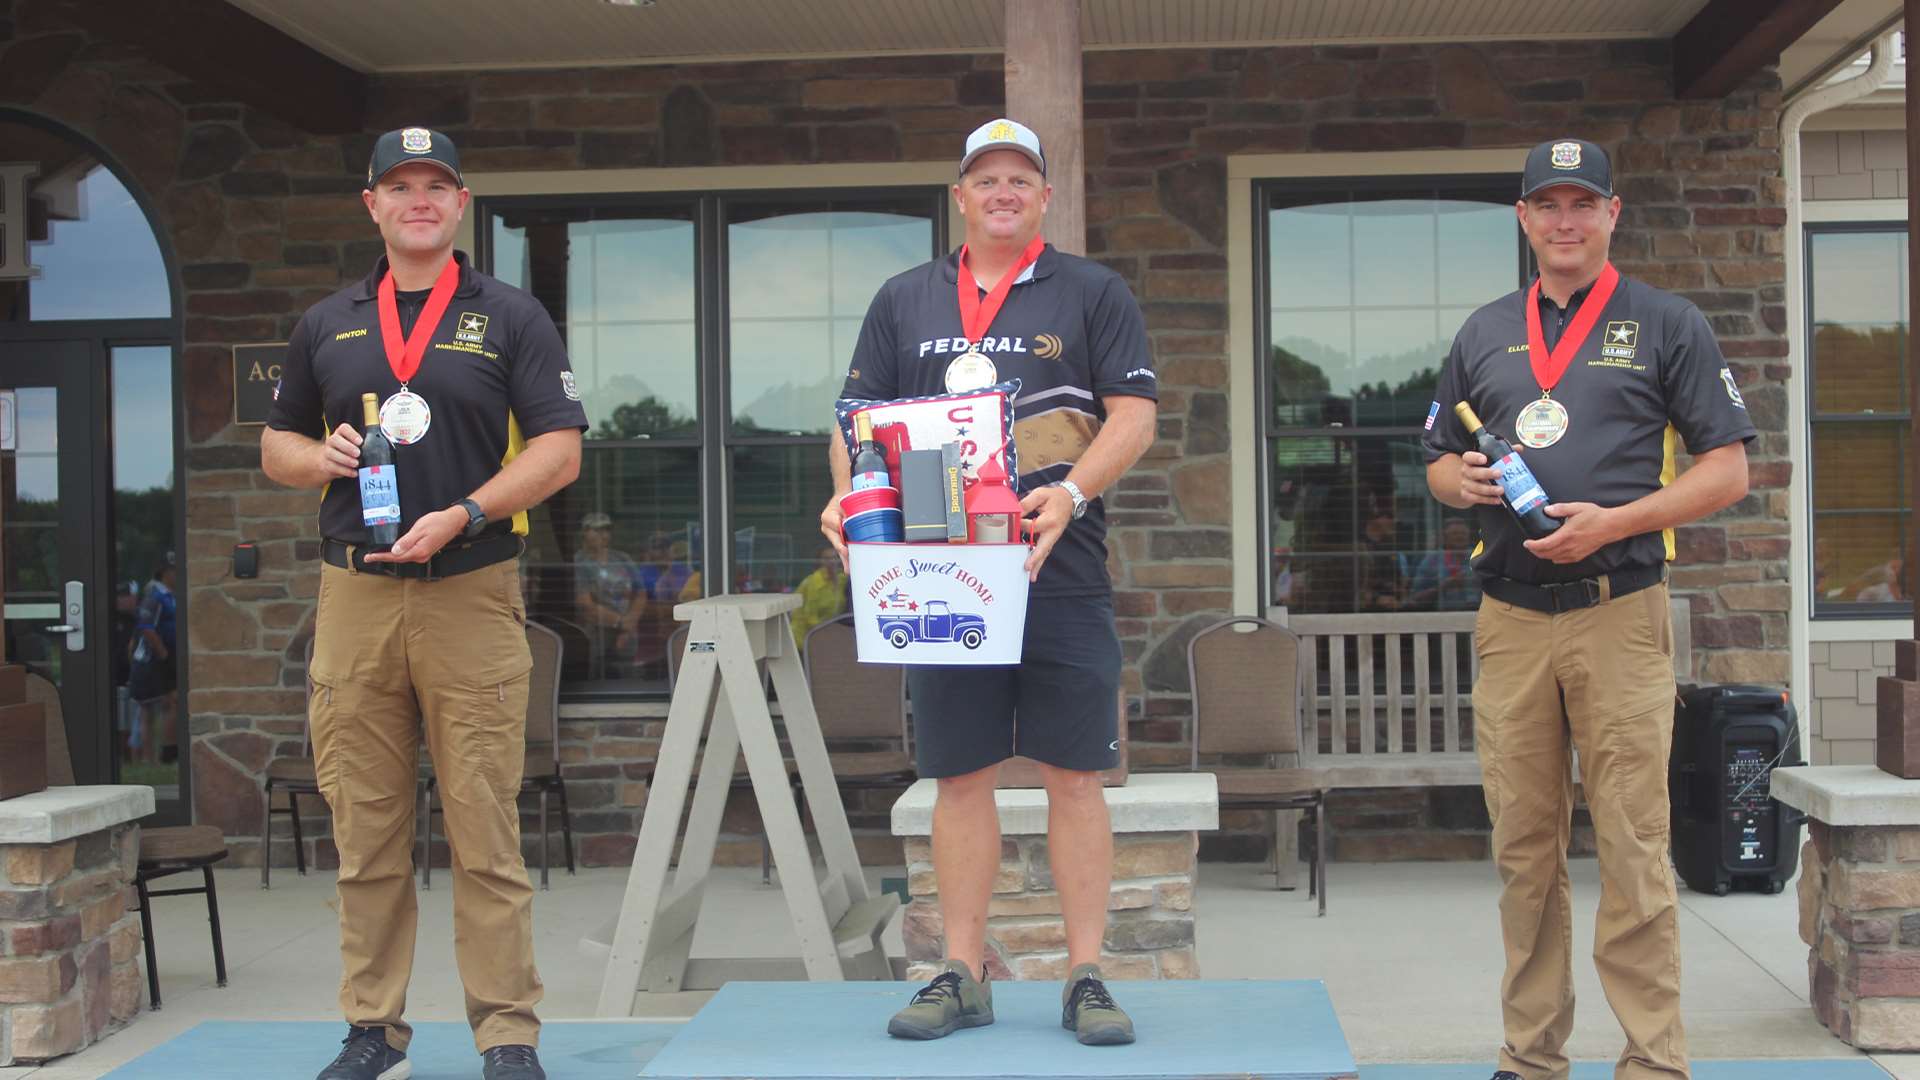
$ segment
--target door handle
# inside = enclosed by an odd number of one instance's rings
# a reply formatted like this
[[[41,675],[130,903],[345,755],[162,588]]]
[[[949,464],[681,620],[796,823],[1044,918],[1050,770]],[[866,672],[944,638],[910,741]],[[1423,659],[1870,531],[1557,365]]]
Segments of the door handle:
[[[69,652],[83,651],[86,646],[85,623],[85,585],[83,581],[73,580],[65,583],[65,598],[63,608],[64,624],[47,628],[49,632],[64,633],[66,637],[65,646]]]

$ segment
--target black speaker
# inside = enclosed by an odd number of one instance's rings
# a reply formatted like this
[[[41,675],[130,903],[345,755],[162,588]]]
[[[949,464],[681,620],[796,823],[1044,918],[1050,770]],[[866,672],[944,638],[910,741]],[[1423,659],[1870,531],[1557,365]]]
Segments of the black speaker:
[[[1682,689],[1677,698],[1669,777],[1672,855],[1680,877],[1694,891],[1723,896],[1736,887],[1779,893],[1796,871],[1803,816],[1770,797],[1770,779],[1773,768],[1801,765],[1796,713],[1786,693],[1780,689],[1751,685],[1714,685]]]

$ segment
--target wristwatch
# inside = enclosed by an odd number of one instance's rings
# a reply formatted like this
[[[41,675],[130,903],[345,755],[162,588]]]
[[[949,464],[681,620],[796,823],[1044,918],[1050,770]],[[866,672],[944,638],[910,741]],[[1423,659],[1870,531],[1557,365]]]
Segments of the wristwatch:
[[[1071,519],[1076,520],[1083,518],[1088,506],[1088,501],[1079,487],[1071,480],[1064,479],[1051,485],[1063,489],[1070,497],[1072,501]]]
[[[469,517],[468,521],[461,534],[463,538],[470,539],[478,536],[487,524],[487,517],[479,505],[471,497],[459,501],[456,505],[465,510]]]

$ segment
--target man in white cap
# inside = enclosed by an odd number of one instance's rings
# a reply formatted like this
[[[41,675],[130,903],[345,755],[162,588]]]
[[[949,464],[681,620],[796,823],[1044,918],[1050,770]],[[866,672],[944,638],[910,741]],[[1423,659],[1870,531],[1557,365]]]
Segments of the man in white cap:
[[[1098,962],[1105,929],[1114,848],[1100,771],[1117,764],[1121,652],[1115,628],[1101,495],[1134,464],[1155,438],[1157,389],[1142,314],[1121,277],[1097,263],[1053,249],[1039,236],[1050,193],[1040,139],[1022,123],[998,118],[969,136],[953,195],[966,226],[961,251],[895,276],[875,296],[857,342],[842,397],[881,400],[977,390],[1012,377],[1022,380],[1016,408],[1016,449],[1033,549],[1026,566],[1031,588],[1021,664],[1003,667],[909,667],[918,772],[939,779],[932,840],[948,962],[888,1025],[895,1037],[928,1039],[993,1022],[986,922],[1001,844],[994,791],[1000,763],[1019,753],[1038,762],[1048,793],[1050,863],[1066,928],[1068,973],[1061,1021],[1084,1044],[1132,1043],[1134,1026],[1104,987]],[[822,530],[845,559],[838,497],[851,487],[847,447],[838,437],[829,441],[835,493],[822,515]]]

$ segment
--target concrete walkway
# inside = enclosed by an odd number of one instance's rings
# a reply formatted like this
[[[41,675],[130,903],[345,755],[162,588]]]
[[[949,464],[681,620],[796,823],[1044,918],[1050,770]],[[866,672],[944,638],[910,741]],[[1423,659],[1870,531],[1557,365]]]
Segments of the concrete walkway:
[[[1316,919],[1305,893],[1275,893],[1255,866],[1203,865],[1197,899],[1199,968],[1207,979],[1324,978],[1356,1058],[1363,1063],[1483,1062],[1489,1074],[1500,1031],[1496,996],[1500,953],[1494,909],[1497,881],[1488,863],[1335,864],[1327,918]],[[259,891],[255,870],[218,872],[231,985],[215,989],[203,905],[197,897],[163,898],[155,904],[164,1008],[88,1051],[40,1068],[0,1069],[0,1080],[92,1080],[204,1020],[337,1020],[337,929],[331,875],[275,871],[273,891]],[[1820,1027],[1806,1004],[1806,949],[1797,938],[1794,893],[1776,896],[1738,895],[1720,898],[1682,892],[1685,1013],[1693,1054],[1698,1058],[1859,1058]],[[554,888],[536,897],[536,948],[548,994],[540,1012],[549,1021],[591,1018],[602,967],[582,959],[576,938],[616,910],[626,870],[600,869],[553,877]],[[779,887],[761,886],[757,869],[717,870],[695,955],[742,956],[778,954],[792,947]],[[417,1021],[463,1019],[463,1000],[451,946],[451,881],[444,877],[421,900],[421,933],[408,1016]],[[1577,1060],[1611,1061],[1622,1043],[1590,965],[1583,961],[1575,981],[1581,1009],[1569,1049]],[[1594,862],[1574,862],[1576,956],[1588,956],[1598,887]],[[690,1017],[711,994],[689,992],[649,1003],[648,1016]],[[1920,1055],[1887,1055],[1875,1059],[1898,1080],[1920,1080]],[[891,952],[901,950],[897,924],[886,938]],[[875,868],[869,877],[900,876],[900,868]],[[298,1075],[312,1075],[325,1061],[300,1064]]]

